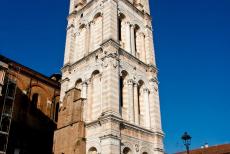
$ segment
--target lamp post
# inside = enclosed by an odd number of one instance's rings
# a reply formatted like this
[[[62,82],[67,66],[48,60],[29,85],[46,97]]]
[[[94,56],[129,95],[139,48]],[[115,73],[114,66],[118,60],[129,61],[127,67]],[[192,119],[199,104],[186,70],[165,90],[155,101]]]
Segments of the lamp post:
[[[192,138],[186,131],[182,136],[181,138],[183,141],[187,151],[187,154],[189,154],[189,147],[191,144],[191,138]]]

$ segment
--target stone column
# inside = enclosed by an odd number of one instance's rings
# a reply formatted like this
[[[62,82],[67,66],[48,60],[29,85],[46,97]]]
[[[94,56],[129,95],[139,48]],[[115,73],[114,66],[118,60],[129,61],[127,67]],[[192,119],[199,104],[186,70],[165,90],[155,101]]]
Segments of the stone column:
[[[151,87],[151,88],[149,96],[150,107],[150,111],[151,123],[151,128],[152,130],[156,130],[156,114],[155,116],[156,112],[155,105],[156,107],[155,102],[156,99],[155,94],[155,90],[152,84]]]
[[[86,99],[87,97],[87,85],[88,87],[87,82],[83,82],[82,85],[82,87],[81,98]]]
[[[135,56],[136,48],[135,49],[135,45],[136,41],[135,43],[135,37],[134,33],[135,33],[134,29],[134,25],[131,25],[130,34],[131,32],[131,53],[134,57]]]
[[[75,34],[75,41],[74,45],[75,43],[74,55],[73,60],[74,58],[73,62],[75,62],[79,60],[80,59],[79,46],[79,38],[80,34],[79,29]]]
[[[82,85],[81,98],[85,99],[83,101],[83,109],[84,107],[83,114],[83,121],[86,121],[87,119],[87,86],[88,88],[87,82],[83,82]]]
[[[146,62],[146,55],[145,42],[145,37],[144,33],[140,33],[139,35],[141,42],[141,55],[140,56],[142,61],[145,62]]]
[[[68,23],[66,37],[65,53],[64,58],[64,65],[66,65],[72,62],[74,55],[73,56],[74,52],[74,46],[75,48],[74,44],[75,42],[74,39],[75,41],[74,32],[75,31],[74,28],[75,28],[74,25],[74,16],[72,15],[68,17]]]
[[[129,96],[128,94],[129,102],[128,116],[129,114],[128,118],[129,116],[129,121],[132,123],[134,123],[134,93],[133,84],[133,80],[129,79],[131,80],[128,80],[128,86]]]
[[[146,87],[144,90],[144,98],[145,110],[145,114],[144,118],[145,120],[145,124],[146,128],[148,128],[149,130],[150,126],[150,117],[149,102],[149,91]]]
[[[147,64],[151,64],[155,65],[155,59],[154,50],[153,41],[153,37],[151,29],[147,28],[146,29],[145,35],[146,33],[145,37],[145,41],[146,55],[146,62]]]
[[[91,22],[90,31],[90,39],[89,37],[90,41],[89,52],[93,52],[95,49],[94,37],[95,35],[94,34],[95,22],[93,21]]]
[[[86,37],[85,42],[86,40],[85,45],[85,51],[86,49],[84,56],[88,55],[90,47],[91,43],[90,45],[91,40],[90,36],[91,26],[91,22],[87,24],[86,31]]]
[[[86,121],[89,122],[90,122],[91,119],[92,121],[91,115],[92,115],[91,111],[92,112],[91,110],[92,106],[91,108],[92,104],[92,84],[90,81],[88,85],[87,99],[87,103],[86,107],[87,109],[86,113],[87,117],[86,115]]]
[[[126,51],[130,53],[131,53],[131,37],[130,24],[131,23],[127,22],[125,23],[126,31],[125,29],[126,33],[126,40],[125,45],[126,43],[125,47],[126,45]]]
[[[138,95],[139,95],[138,92],[138,86],[136,82],[134,85],[134,114],[135,124],[138,125],[139,125],[139,114],[138,111],[139,113]]]
[[[118,41],[118,34],[117,36],[118,28],[118,22],[117,18],[118,14],[118,2],[116,1],[104,1],[103,10],[103,28],[104,26],[103,35],[103,42],[107,40],[111,39],[115,41]]]

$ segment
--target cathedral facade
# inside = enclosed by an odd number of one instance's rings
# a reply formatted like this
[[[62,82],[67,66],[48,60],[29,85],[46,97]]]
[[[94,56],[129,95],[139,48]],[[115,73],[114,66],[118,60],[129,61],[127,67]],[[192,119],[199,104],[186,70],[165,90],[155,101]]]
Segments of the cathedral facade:
[[[61,92],[60,99],[62,103],[60,107],[58,127],[55,133],[54,142],[54,154],[61,154],[82,153],[93,154],[164,154],[163,141],[164,133],[162,132],[158,85],[157,73],[158,73],[155,60],[152,27],[149,4],[149,0],[70,0],[70,10],[68,20],[64,65],[62,69],[62,73]]]

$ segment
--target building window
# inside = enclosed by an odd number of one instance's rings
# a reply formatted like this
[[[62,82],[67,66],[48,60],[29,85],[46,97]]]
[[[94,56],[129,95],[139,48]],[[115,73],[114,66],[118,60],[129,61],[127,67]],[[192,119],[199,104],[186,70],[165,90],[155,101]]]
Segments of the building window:
[[[124,106],[127,106],[126,102],[125,98],[126,100],[126,96],[127,86],[125,86],[125,82],[127,79],[128,74],[127,72],[123,70],[121,73],[120,80],[120,86],[119,84],[120,91],[119,89],[120,95],[120,112],[122,116],[123,114]]]
[[[125,149],[124,147],[123,154],[131,154],[132,153],[130,149],[131,148],[126,147]]]
[[[121,34],[122,36],[121,31],[122,24],[121,26],[122,22],[121,18],[119,18],[118,21],[118,37],[119,41],[122,41],[122,37]]]
[[[120,103],[121,109],[123,106],[123,83],[124,81],[122,77],[120,77]]]
[[[13,98],[14,98],[16,90],[16,84],[12,82],[9,82],[7,90],[7,96]]]
[[[55,121],[57,122],[58,121],[58,117],[59,107],[60,107],[59,103],[56,103],[55,110]]]
[[[36,93],[34,95],[33,93],[32,99],[32,103],[31,101],[32,107],[37,108],[38,106],[39,95],[40,94]]]
[[[93,147],[89,149],[88,154],[97,154],[97,149],[94,147]]]
[[[123,41],[122,34],[122,28],[123,30],[122,23],[123,23],[125,19],[125,15],[121,13],[118,18],[118,38],[119,42],[122,42]]]

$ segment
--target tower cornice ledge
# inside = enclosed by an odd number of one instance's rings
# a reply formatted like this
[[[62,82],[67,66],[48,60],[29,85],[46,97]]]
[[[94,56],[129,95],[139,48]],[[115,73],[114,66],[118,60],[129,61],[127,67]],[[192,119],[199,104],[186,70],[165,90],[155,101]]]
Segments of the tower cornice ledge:
[[[98,2],[99,1],[92,0],[87,3],[80,9],[76,11],[76,15],[79,14],[83,13],[84,11],[93,5],[93,4]],[[104,1],[103,0],[103,2],[104,2]],[[75,5],[75,7],[76,7],[76,6]]]
[[[73,70],[76,66],[81,64],[85,62],[89,59],[95,57],[98,53],[102,52],[102,48],[101,47],[92,52],[87,55],[81,59],[75,62],[70,66],[70,70]]]
[[[130,129],[136,130],[144,132],[148,134],[154,135],[158,135],[164,137],[164,133],[159,131],[155,131],[144,128],[137,125],[135,125],[125,121],[123,121],[122,124],[125,129],[126,127]]]
[[[67,71],[70,71],[70,67],[71,65],[72,64],[68,63],[64,65],[61,69],[62,74]]]
[[[136,6],[129,1],[127,0],[121,0],[133,9],[139,14],[143,17],[146,16],[147,16],[149,20],[153,20],[152,19],[149,13],[148,13],[144,11],[139,10]]]
[[[124,50],[125,49],[120,48],[119,50],[119,54],[124,56],[128,58],[133,60],[134,61],[135,61],[139,64],[143,66],[144,66],[144,68],[150,72],[154,72],[157,73],[158,71],[157,67],[156,66],[156,65],[151,64],[147,64],[143,62],[131,54]]]
[[[67,20],[68,20],[75,17],[77,15],[77,11],[75,10],[73,11],[68,15]]]
[[[164,133],[160,131],[155,131],[144,128],[137,125],[132,124],[126,121],[125,121],[119,117],[118,117],[114,115],[104,115],[106,116],[102,116],[98,118],[99,119],[89,123],[86,123],[86,127],[94,127],[96,124],[98,127],[98,123],[100,125],[108,122],[111,121],[118,123],[120,123],[120,124],[123,129],[126,128],[132,129],[138,131],[145,132],[147,134],[154,135],[158,135],[162,137],[164,137]]]

